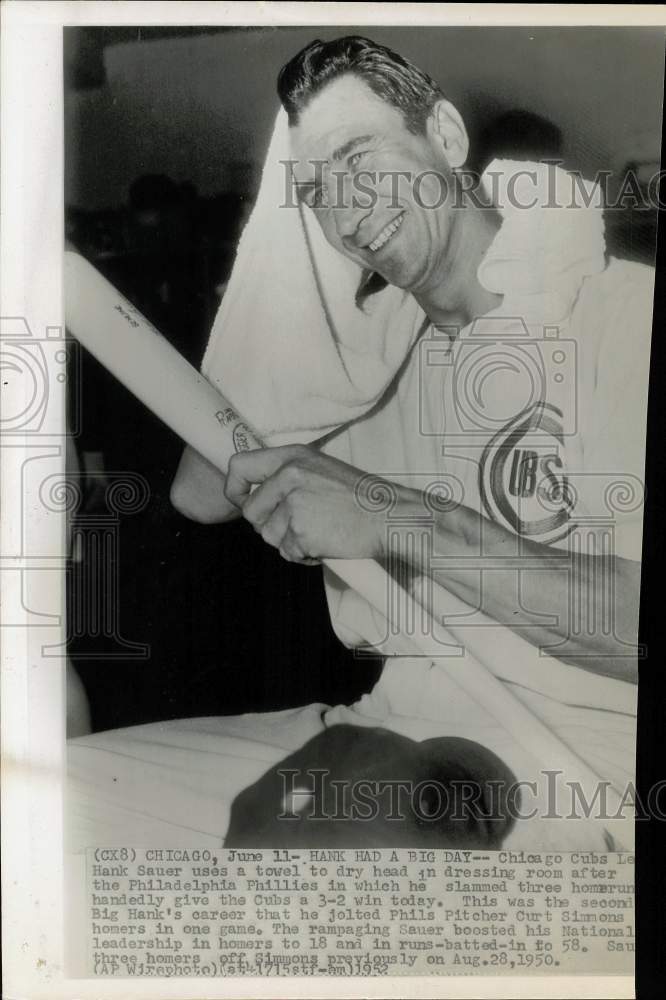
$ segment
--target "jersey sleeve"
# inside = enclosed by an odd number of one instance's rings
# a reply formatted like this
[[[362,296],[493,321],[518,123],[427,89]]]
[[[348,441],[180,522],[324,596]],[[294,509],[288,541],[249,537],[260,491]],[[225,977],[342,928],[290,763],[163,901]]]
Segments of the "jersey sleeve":
[[[596,512],[607,514],[614,522],[615,554],[640,562],[641,556],[646,446],[646,433],[654,280],[653,269],[640,265],[628,265],[603,304],[604,328],[597,353],[594,376],[594,391],[591,399],[581,401],[581,415],[587,507],[596,506]]]

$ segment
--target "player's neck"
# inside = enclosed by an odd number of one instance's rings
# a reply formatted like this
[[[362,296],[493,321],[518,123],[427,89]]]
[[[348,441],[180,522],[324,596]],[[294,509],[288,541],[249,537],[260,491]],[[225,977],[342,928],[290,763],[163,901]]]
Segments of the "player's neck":
[[[438,327],[463,329],[476,318],[484,315],[501,305],[502,296],[487,290],[478,280],[477,271],[483,257],[498,231],[501,220],[495,210],[485,210],[468,203],[464,210],[453,213],[453,223],[449,243],[440,270],[429,288],[418,293],[415,297],[433,324]]]

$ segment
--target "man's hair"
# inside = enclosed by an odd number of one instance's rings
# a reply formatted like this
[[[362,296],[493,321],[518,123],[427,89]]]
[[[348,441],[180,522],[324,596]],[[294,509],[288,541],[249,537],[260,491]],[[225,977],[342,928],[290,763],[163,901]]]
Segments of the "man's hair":
[[[434,80],[404,58],[390,49],[361,36],[345,36],[328,42],[314,40],[290,60],[280,71],[277,86],[279,97],[287,113],[290,125],[297,125],[301,113],[326,84],[346,74],[354,75],[365,82],[375,94],[401,112],[408,130],[415,134],[423,134],[429,114],[437,101],[444,97],[442,90]]]

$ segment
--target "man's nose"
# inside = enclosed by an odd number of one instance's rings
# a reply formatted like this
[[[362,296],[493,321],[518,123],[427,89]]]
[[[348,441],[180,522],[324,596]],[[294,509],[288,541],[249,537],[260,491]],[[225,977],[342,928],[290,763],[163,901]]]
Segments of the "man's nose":
[[[347,181],[338,193],[343,197],[338,197],[333,213],[339,238],[351,249],[358,248],[361,244],[359,240],[359,230],[364,220],[370,216],[372,211],[372,206],[367,197],[354,196],[352,185]]]
[[[357,248],[363,245],[360,232],[363,221],[370,216],[372,209],[367,207],[363,208],[349,206],[335,211],[335,220],[338,234],[340,238],[344,243],[352,248]]]

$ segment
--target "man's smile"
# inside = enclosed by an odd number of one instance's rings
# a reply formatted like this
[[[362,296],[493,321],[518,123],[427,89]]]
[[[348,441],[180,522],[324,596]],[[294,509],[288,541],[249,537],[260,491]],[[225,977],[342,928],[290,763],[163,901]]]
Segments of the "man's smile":
[[[402,212],[384,227],[371,243],[366,246],[374,253],[380,250],[383,246],[391,240],[395,233],[400,227],[406,213]]]

